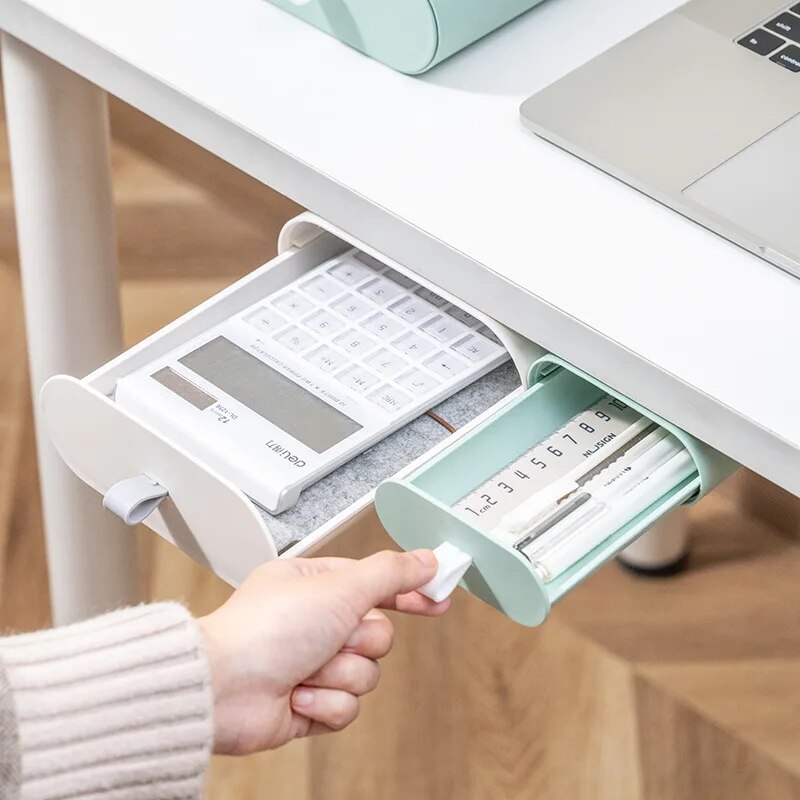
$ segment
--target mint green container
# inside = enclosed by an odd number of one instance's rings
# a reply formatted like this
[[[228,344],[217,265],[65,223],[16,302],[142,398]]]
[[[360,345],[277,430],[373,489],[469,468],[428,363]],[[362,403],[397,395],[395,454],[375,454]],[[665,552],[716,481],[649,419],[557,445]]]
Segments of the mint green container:
[[[306,0],[270,0],[276,5],[362,52],[404,73],[418,75],[534,6],[542,0]]]
[[[643,407],[554,356],[548,355],[533,364],[528,375],[528,390],[508,403],[503,409],[408,476],[389,480],[378,486],[375,502],[378,515],[387,531],[403,549],[434,548],[446,541],[470,555],[474,561],[460,585],[523,625],[540,625],[548,616],[552,604],[631,543],[660,518],[678,505],[696,501],[736,470],[739,465]],[[571,568],[551,582],[543,582],[524,555],[488,535],[451,510],[451,505],[493,474],[605,394],[613,395],[674,434],[684,445],[696,462],[697,472],[628,523]]]

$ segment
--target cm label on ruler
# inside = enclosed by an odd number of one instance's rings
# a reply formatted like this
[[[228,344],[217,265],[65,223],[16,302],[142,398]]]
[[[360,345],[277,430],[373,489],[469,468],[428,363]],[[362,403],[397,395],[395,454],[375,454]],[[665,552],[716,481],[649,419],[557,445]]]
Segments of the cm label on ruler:
[[[548,436],[527,450],[455,503],[453,507],[472,520],[479,519],[481,528],[490,532],[508,511],[567,474],[583,463],[597,458],[600,452],[612,444],[635,423],[641,419],[641,415],[618,399],[605,395]]]

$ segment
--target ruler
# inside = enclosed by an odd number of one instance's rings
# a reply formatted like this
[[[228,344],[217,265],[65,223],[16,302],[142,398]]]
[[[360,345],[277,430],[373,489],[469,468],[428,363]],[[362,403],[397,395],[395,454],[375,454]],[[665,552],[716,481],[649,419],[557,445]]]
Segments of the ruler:
[[[606,460],[606,454],[615,451],[616,441],[629,427],[642,418],[641,414],[619,400],[608,395],[604,395],[545,438],[535,444],[454,503],[451,507],[486,532],[491,532],[507,512],[584,463],[590,468],[593,463]]]

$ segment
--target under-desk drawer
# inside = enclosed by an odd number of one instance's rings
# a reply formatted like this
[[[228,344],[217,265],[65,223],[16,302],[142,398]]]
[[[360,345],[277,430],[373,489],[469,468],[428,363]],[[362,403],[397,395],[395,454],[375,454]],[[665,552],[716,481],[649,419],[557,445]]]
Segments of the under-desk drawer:
[[[232,584],[240,582],[255,565],[272,558],[307,555],[348,527],[347,523],[371,504],[379,483],[443,448],[453,434],[432,416],[419,417],[302,491],[297,504],[274,516],[250,500],[243,487],[218,472],[183,443],[151,425],[115,401],[117,383],[210,328],[354,246],[468,312],[489,328],[510,353],[512,359],[432,409],[460,432],[472,422],[491,413],[496,404],[520,390],[522,373],[544,351],[390,260],[383,257],[314,216],[306,213],[288,223],[281,235],[277,257],[83,379],[59,375],[46,382],[41,397],[44,420],[53,443],[75,474],[105,497],[120,484],[139,477],[130,490],[124,485],[123,499],[135,490],[136,511],[130,517],[145,524]],[[156,505],[159,490],[169,494]]]
[[[504,402],[492,415],[449,443],[448,447],[378,486],[375,505],[383,526],[404,549],[436,548],[446,543],[472,561],[460,584],[523,625],[538,625],[546,619],[553,603],[625,548],[678,505],[695,502],[735,471],[739,465],[655,414],[555,356],[547,354],[532,364],[526,377],[527,390]],[[563,473],[570,453],[578,460],[577,472],[586,471],[584,488]],[[561,468],[560,477],[538,489],[533,484]],[[621,457],[613,448],[627,435],[627,450]]]
[[[541,348],[313,215],[305,214],[287,224],[280,237],[279,256],[85,378],[57,376],[45,383],[41,398],[44,420],[55,446],[72,470],[105,498],[106,506],[145,524],[229,582],[237,585],[257,564],[273,558],[306,555],[350,527],[350,522],[373,502],[386,529],[403,548],[434,547],[447,541],[473,559],[461,585],[520,622],[534,625],[545,619],[553,602],[642,533],[676,505],[697,499],[736,468],[732,462],[633,402],[545,352]],[[270,514],[251,500],[242,482],[225,476],[176,434],[154,426],[115,400],[118,383],[310,271],[354,247],[413,280],[485,325],[512,357],[434,408],[435,414],[420,416],[301,491],[298,502],[280,513]],[[679,440],[693,466],[690,474],[653,500],[644,511],[621,523],[602,539],[588,537],[574,564],[552,577],[509,539],[496,536],[486,525],[473,523],[458,507],[460,500],[493,479],[507,465],[602,398],[663,428]],[[501,491],[513,492],[512,481],[495,479]],[[563,451],[550,444],[552,456]]]

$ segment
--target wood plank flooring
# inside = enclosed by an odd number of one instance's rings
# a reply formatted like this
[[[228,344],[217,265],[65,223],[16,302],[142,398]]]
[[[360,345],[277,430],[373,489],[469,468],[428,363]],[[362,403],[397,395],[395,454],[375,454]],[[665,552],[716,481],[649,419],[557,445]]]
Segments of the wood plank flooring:
[[[694,540],[692,570],[676,578],[656,582],[630,576],[612,563],[561,603],[545,627],[526,631],[460,592],[450,615],[439,622],[399,619],[396,651],[385,663],[381,689],[365,702],[362,720],[342,735],[295,743],[281,751],[243,760],[215,759],[207,794],[215,800],[410,800],[740,800],[800,800],[800,546],[800,502],[756,477],[742,474],[691,511]],[[117,102],[113,105],[115,190],[119,224],[126,342],[134,343],[273,255],[279,225],[298,208]],[[0,623],[4,629],[26,630],[48,624],[49,616],[7,160],[3,130],[0,125]],[[180,597],[198,614],[213,607],[228,595],[227,586],[145,531],[141,531],[142,573],[149,598]],[[391,543],[372,517],[330,546],[329,551],[360,556]]]

